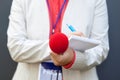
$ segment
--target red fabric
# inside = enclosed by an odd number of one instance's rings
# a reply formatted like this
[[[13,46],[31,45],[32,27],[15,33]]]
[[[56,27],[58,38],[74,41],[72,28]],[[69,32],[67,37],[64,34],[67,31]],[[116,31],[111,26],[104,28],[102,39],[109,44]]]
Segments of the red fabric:
[[[52,33],[53,26],[55,23],[59,12],[62,5],[64,1],[65,0],[48,0],[48,1],[50,8],[49,10],[48,8],[49,13],[50,25],[50,35],[51,37]],[[68,0],[67,1],[67,3],[66,3],[61,15],[61,17],[58,22],[58,25],[57,23],[55,30],[55,34],[57,32],[61,32],[62,21],[64,13],[68,3]]]
[[[69,68],[74,64],[76,57],[75,50],[74,52],[74,56],[71,62],[68,64],[64,66],[63,67],[67,69]]]

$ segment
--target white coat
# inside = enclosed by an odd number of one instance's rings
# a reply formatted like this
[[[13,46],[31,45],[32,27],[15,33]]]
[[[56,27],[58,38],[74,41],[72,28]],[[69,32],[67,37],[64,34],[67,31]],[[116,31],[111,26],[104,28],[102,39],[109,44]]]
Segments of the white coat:
[[[18,65],[16,71],[14,75],[13,80],[38,80],[38,78],[39,66],[40,62],[46,61],[50,59],[50,49],[48,44],[49,38],[49,18],[48,11],[46,3],[46,0],[13,0],[13,1],[9,18],[10,19],[7,33],[8,35],[8,41],[7,45],[11,56],[14,61],[18,62]],[[96,66],[102,63],[106,58],[108,54],[109,49],[108,36],[108,15],[107,11],[106,0],[69,0],[69,2],[64,15],[63,19],[62,28],[62,32],[66,34],[67,36],[70,32],[71,31],[67,28],[66,24],[70,24],[74,26],[77,30],[83,32],[86,37],[98,40],[102,43],[100,45],[94,48],[84,51],[86,52],[75,51],[76,53],[76,58],[74,63],[70,69],[64,69],[63,67],[63,76],[64,80],[98,80],[98,77],[96,71]]]

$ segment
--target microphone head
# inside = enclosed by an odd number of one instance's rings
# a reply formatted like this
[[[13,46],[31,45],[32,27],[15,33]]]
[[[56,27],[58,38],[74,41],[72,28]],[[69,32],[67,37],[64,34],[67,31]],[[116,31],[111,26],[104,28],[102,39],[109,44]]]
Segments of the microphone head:
[[[50,37],[49,44],[49,45],[52,51],[58,54],[62,54],[63,53],[67,50],[69,42],[68,43],[68,39],[66,35],[62,33],[58,33],[60,32],[54,34]]]

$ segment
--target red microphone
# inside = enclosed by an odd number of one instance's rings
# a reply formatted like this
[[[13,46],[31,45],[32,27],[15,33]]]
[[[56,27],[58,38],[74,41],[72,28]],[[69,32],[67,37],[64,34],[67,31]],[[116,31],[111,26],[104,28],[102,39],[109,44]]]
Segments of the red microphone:
[[[58,54],[62,54],[63,53],[67,50],[69,43],[67,36],[65,34],[61,33],[59,33],[59,32],[54,34],[50,37],[49,44],[49,45],[52,51]]]

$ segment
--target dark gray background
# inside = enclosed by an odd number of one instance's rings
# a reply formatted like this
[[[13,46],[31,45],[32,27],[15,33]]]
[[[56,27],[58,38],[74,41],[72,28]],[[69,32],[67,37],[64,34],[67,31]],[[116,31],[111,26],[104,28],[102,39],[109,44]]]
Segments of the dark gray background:
[[[120,57],[119,59],[120,55],[120,8],[119,10],[120,6],[120,0],[107,0],[108,5],[109,17],[109,21],[110,27],[109,32],[110,46],[110,50],[109,55],[107,59],[104,63],[101,64],[103,65],[98,66],[97,71],[98,69],[98,74],[100,78],[100,80],[120,80],[120,69],[119,71],[120,65]],[[11,79],[16,68],[16,63],[12,61],[11,57],[10,56],[6,46],[7,39],[6,30],[7,32],[8,22],[8,17],[11,5],[12,0],[0,0],[0,80],[11,80]]]

